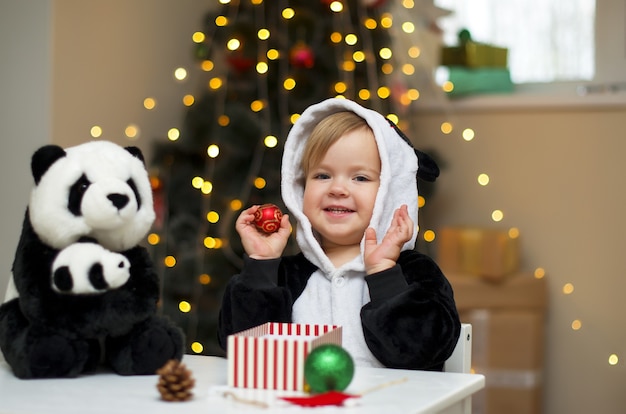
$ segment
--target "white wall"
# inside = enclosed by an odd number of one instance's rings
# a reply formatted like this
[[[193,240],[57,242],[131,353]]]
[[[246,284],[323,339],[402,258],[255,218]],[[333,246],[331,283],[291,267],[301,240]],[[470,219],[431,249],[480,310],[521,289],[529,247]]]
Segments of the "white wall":
[[[0,99],[0,176],[1,211],[0,218],[0,299],[4,299],[4,294],[8,281],[32,182],[30,171],[30,156],[36,148],[51,141],[51,91],[52,53],[52,2],[47,0],[30,1],[14,0],[1,0],[0,5]]]
[[[617,0],[596,0],[596,26],[595,30],[596,42],[596,80],[600,82],[613,82],[617,81],[622,83],[626,81],[626,37],[625,33],[626,27],[626,2]]]
[[[96,124],[104,130],[101,138],[123,144],[140,146],[148,159],[152,140],[165,139],[168,129],[180,126],[185,111],[181,101],[185,94],[197,92],[197,72],[194,67],[192,33],[203,28],[203,19],[212,2],[192,0],[161,1],[149,0],[108,0],[104,1],[56,0],[54,4],[54,49],[55,53],[53,87],[53,141],[63,146],[72,146],[92,139],[89,130]],[[132,123],[140,128],[139,138],[131,140],[124,135],[125,128]],[[190,75],[185,81],[176,81],[173,74],[177,67],[185,67]],[[149,112],[142,105],[147,96],[156,99],[157,107]]]

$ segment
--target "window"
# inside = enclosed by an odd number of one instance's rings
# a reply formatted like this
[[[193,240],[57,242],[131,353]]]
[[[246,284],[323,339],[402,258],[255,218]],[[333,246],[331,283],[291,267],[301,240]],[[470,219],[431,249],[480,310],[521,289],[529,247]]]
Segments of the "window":
[[[589,81],[594,80],[596,70],[595,33],[595,24],[596,4],[595,0],[462,0],[435,0],[435,5],[454,11],[451,15],[441,18],[439,23],[444,32],[444,43],[448,45],[457,45],[459,31],[464,28],[469,30],[474,41],[508,48],[508,64],[512,80],[516,83],[526,83],[568,81]]]

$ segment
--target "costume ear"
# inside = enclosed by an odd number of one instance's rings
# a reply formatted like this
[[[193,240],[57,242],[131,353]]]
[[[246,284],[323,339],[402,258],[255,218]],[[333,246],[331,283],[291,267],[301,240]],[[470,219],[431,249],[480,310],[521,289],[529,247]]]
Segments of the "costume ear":
[[[418,166],[417,177],[422,180],[430,182],[434,182],[440,173],[439,167],[436,163],[430,156],[423,152],[416,149],[415,148],[415,152],[418,158]]]
[[[397,126],[394,122],[387,118],[387,120],[397,133],[414,151],[418,159],[418,165],[417,178],[429,182],[434,182],[440,173],[437,163],[429,156],[425,153],[414,148],[411,142],[408,138]]]
[[[124,148],[135,157],[139,159],[145,164],[145,160],[141,150],[138,147],[134,146],[128,146]]]
[[[31,170],[36,184],[38,184],[41,178],[49,168],[53,164],[59,159],[65,156],[66,154],[65,150],[59,146],[55,145],[47,145],[38,149],[33,155],[31,159]]]

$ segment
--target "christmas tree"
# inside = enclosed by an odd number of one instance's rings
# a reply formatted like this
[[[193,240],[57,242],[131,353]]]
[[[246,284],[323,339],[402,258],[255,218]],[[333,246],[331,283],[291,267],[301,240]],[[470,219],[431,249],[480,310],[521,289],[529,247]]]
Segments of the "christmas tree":
[[[414,74],[407,65],[419,56],[419,50],[402,50],[402,69],[395,67],[393,46],[394,34],[393,10],[399,7],[395,2],[354,0],[217,0],[204,19],[204,30],[193,34],[193,52],[197,60],[197,68],[206,79],[205,87],[194,96],[186,97],[188,109],[179,136],[156,144],[152,166],[152,174],[157,220],[150,241],[162,282],[161,309],[186,331],[188,345],[193,352],[214,355],[223,355],[216,342],[216,325],[223,290],[228,280],[241,267],[243,250],[233,223],[242,209],[254,204],[274,203],[283,208],[280,193],[280,168],[283,142],[296,117],[308,106],[333,96],[343,96],[388,116],[397,123],[402,121],[394,113],[406,113],[419,94],[405,76]],[[401,4],[405,14],[416,5],[406,0]],[[295,253],[297,248],[292,240],[285,253]],[[405,33],[413,33],[402,26]]]

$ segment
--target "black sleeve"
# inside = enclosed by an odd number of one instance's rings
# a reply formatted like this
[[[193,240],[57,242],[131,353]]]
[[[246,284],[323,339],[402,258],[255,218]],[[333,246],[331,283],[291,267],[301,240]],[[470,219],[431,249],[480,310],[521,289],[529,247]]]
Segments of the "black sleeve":
[[[268,322],[291,322],[292,296],[286,287],[278,285],[278,276],[281,259],[263,260],[257,260],[250,258],[246,255],[244,259],[244,265],[242,272],[232,277],[227,286],[222,301],[218,323],[218,340],[221,347],[226,351],[227,339],[228,335]]]
[[[443,364],[453,351],[460,334],[460,322],[451,286],[435,262],[427,256],[415,251],[406,251],[401,253],[397,266],[382,272],[365,277],[370,291],[371,301],[362,308],[361,317],[365,339],[370,350],[381,363],[392,368],[431,370],[443,370]]]

